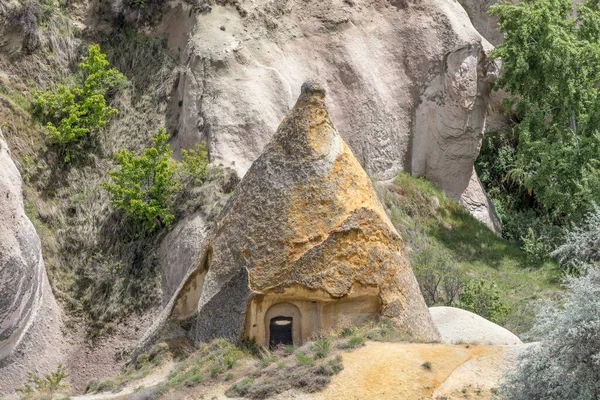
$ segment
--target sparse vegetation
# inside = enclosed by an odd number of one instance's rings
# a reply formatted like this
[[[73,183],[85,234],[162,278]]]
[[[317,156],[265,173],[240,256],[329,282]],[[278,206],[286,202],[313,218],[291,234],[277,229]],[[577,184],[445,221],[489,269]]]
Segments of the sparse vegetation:
[[[364,346],[365,342],[364,338],[360,336],[353,336],[345,343],[344,347],[348,349],[355,349],[355,348]]]
[[[449,305],[460,306],[460,296],[466,285],[476,286],[480,280],[484,280],[488,286],[493,285],[498,296],[497,304],[509,309],[507,313],[501,312],[497,314],[496,321],[518,335],[528,332],[535,317],[534,305],[541,298],[549,298],[558,292],[560,272],[552,262],[546,261],[542,264],[531,264],[518,244],[512,243],[495,234],[469,214],[456,202],[447,198],[428,181],[401,173],[392,186],[380,188],[381,196],[389,211],[392,222],[405,240],[420,285],[428,305]]]
[[[429,361],[425,361],[421,366],[425,369],[430,370],[432,369],[432,363]]]
[[[328,356],[331,350],[331,339],[329,338],[321,338],[314,342],[312,346],[311,347],[311,351],[313,352],[316,359],[320,358],[324,358]]]
[[[159,366],[169,358],[169,346],[165,343],[158,343],[151,348],[148,352],[144,353],[139,356],[136,364],[131,364],[124,367],[121,375],[108,379],[99,379],[90,381],[86,386],[85,393],[96,393],[110,391],[121,388],[130,383],[141,379],[148,375],[153,369]]]
[[[31,372],[27,372],[28,378],[28,382],[23,387],[15,389],[17,392],[27,396],[35,393],[46,394],[51,394],[65,389],[69,386],[63,381],[69,376],[61,364],[60,363],[55,371],[40,377]]]

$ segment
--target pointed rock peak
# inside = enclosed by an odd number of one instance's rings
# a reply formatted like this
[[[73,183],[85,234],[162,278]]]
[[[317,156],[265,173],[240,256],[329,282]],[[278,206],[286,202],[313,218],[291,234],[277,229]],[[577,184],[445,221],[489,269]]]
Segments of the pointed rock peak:
[[[326,92],[322,84],[314,80],[308,80],[301,86],[301,93],[295,105],[282,122],[268,147],[267,151],[283,157],[288,161],[307,162],[314,161],[330,155],[332,151],[336,153],[339,146],[338,135],[331,121],[325,100]]]

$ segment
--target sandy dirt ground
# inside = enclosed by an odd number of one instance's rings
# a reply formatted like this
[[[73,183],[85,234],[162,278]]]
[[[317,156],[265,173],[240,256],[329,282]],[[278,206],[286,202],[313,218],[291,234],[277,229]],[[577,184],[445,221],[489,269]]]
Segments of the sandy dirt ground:
[[[498,386],[506,367],[513,364],[515,356],[529,345],[501,346],[490,346],[435,344],[391,343],[368,342],[364,347],[347,353],[342,353],[344,369],[340,374],[334,377],[331,383],[325,391],[317,394],[308,394],[291,391],[275,396],[272,400],[286,400],[290,399],[303,400],[419,400],[424,399],[447,400],[470,399],[491,399],[494,388]],[[135,382],[118,393],[110,393],[87,396],[71,397],[80,400],[115,399],[135,398],[134,389],[142,386],[147,387],[161,383],[169,372],[170,365],[162,367],[141,381]],[[219,384],[211,387],[201,387],[199,391],[187,390],[178,394],[186,399],[202,399],[221,400],[230,399],[223,394],[230,385]],[[430,369],[423,366],[426,362],[432,363]]]

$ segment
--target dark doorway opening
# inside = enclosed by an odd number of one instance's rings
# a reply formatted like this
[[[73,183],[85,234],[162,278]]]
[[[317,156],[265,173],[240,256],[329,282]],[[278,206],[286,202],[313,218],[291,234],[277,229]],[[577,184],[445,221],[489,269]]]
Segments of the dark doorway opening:
[[[280,345],[293,345],[293,336],[292,332],[293,322],[293,318],[289,317],[283,317],[279,316],[271,319],[270,322],[270,329],[269,348],[273,349]]]

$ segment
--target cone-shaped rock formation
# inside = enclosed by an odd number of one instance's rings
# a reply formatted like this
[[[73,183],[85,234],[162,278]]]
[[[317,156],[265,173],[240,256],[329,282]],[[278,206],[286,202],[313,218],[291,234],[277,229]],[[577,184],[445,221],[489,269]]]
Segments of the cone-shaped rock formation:
[[[184,282],[166,310],[170,320],[187,321],[194,339],[204,341],[215,337],[250,338],[263,345],[290,342],[299,343],[316,334],[326,333],[383,316],[391,319],[396,327],[409,337],[419,340],[435,340],[438,336],[406,256],[402,240],[391,224],[377,197],[369,178],[333,126],[325,103],[325,90],[318,82],[306,82],[296,104],[281,124],[276,134],[233,193],[215,228],[204,256]]]

